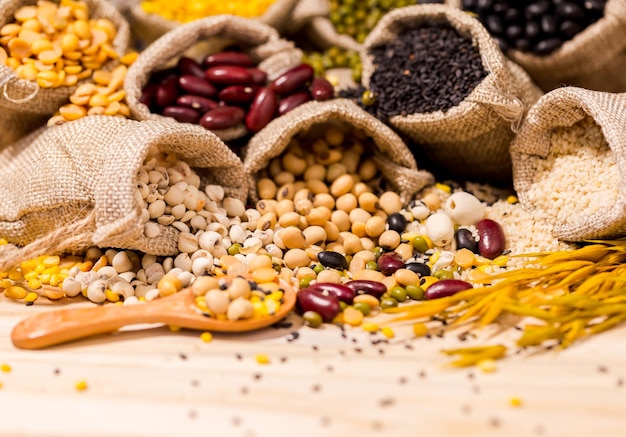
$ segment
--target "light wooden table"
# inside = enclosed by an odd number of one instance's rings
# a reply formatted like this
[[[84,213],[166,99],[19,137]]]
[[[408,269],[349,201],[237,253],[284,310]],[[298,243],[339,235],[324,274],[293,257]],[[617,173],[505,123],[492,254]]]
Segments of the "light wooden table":
[[[626,326],[561,351],[553,350],[536,354],[516,354],[498,363],[496,372],[487,374],[477,369],[451,369],[445,366],[449,359],[439,352],[442,347],[477,344],[473,342],[460,343],[456,337],[411,339],[409,327],[396,327],[397,336],[388,343],[372,344],[372,336],[358,329],[345,330],[345,339],[338,328],[328,327],[316,330],[296,325],[282,329],[271,328],[247,335],[215,334],[212,343],[201,342],[198,331],[172,332],[165,327],[153,327],[147,331],[127,331],[39,351],[15,350],[9,338],[12,327],[22,318],[37,311],[50,311],[50,305],[26,306],[0,299],[0,364],[10,364],[11,372],[0,372],[0,436],[75,437],[122,436],[126,437],[201,436],[279,437],[284,436],[569,436],[626,436]],[[516,332],[510,330],[486,341],[511,344]],[[267,354],[272,362],[263,366],[255,361],[256,354]],[[81,379],[89,385],[84,392],[74,388]],[[511,398],[520,398],[522,406],[511,406]],[[295,330],[301,335],[293,339]]]

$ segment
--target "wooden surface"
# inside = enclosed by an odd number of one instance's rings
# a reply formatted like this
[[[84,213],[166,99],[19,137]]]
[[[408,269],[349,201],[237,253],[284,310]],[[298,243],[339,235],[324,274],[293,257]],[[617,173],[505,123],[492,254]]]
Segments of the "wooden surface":
[[[450,369],[446,365],[449,359],[438,351],[444,347],[502,342],[511,345],[517,331],[510,330],[481,342],[473,340],[462,343],[455,337],[411,339],[408,326],[394,328],[398,336],[387,343],[372,344],[374,337],[358,329],[346,329],[344,338],[335,326],[315,330],[294,324],[291,328],[270,328],[250,334],[215,334],[212,343],[201,342],[198,331],[171,332],[168,328],[151,326],[146,330],[131,330],[38,351],[16,350],[9,339],[12,327],[26,315],[55,308],[38,302],[34,307],[0,299],[0,364],[11,365],[11,372],[0,372],[0,436],[68,437],[137,436],[241,436],[245,437],[312,436],[620,436],[626,435],[626,326],[561,351],[554,350],[517,354],[512,347],[510,357],[497,363],[497,371],[486,374],[477,369]],[[272,362],[264,365],[256,363],[256,354],[267,354]],[[75,384],[83,379],[89,388],[78,392]],[[520,398],[522,406],[511,406],[511,398]],[[297,331],[301,336],[294,340],[292,332]]]

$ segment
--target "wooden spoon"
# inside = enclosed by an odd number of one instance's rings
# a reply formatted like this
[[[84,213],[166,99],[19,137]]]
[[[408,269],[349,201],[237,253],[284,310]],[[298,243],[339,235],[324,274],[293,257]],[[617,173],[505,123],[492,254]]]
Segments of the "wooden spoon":
[[[11,336],[14,346],[23,349],[38,349],[98,334],[113,332],[124,326],[141,323],[162,323],[188,329],[227,332],[242,332],[254,330],[269,326],[282,319],[293,309],[296,299],[296,294],[292,287],[282,282],[284,293],[283,303],[275,314],[265,317],[233,321],[221,320],[204,316],[198,311],[192,290],[188,288],[173,295],[146,303],[133,305],[110,305],[91,307],[70,308],[37,314],[24,319],[14,327]]]

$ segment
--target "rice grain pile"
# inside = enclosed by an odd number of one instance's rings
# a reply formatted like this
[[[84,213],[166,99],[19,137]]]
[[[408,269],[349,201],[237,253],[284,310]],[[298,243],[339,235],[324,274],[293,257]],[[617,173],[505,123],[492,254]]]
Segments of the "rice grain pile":
[[[589,117],[570,127],[559,127],[554,129],[551,136],[550,153],[545,159],[532,155],[527,158],[535,161],[536,173],[534,180],[528,192],[528,200],[534,209],[545,211],[548,220],[570,224],[584,216],[589,216],[616,203],[618,199],[619,175],[615,160],[599,126]]]

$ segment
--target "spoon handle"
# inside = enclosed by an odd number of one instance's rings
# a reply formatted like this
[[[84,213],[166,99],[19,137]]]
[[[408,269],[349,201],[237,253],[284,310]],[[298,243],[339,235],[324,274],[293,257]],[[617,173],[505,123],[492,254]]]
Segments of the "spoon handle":
[[[129,305],[125,306],[113,305],[73,308],[58,310],[36,314],[21,321],[14,328],[11,335],[12,342],[15,346],[22,349],[37,349],[93,335],[112,332],[126,325],[140,323],[164,322],[159,319],[155,306],[160,306],[157,300],[148,305]]]

